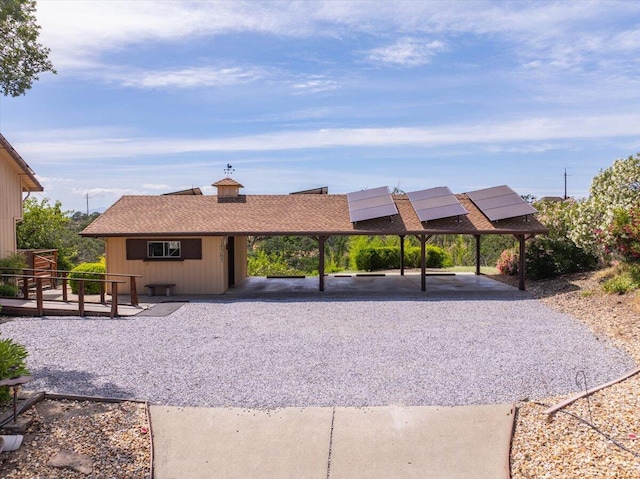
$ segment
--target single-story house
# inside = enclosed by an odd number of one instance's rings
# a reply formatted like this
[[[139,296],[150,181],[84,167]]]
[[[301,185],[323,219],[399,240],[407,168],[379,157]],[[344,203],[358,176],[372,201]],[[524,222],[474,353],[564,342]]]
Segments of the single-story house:
[[[549,231],[531,215],[536,211],[528,205],[519,204],[514,207],[501,205],[497,210],[485,190],[475,192],[475,201],[467,194],[453,195],[445,186],[410,194],[391,195],[387,187],[380,189],[371,197],[366,190],[348,195],[338,194],[242,195],[239,190],[244,187],[229,176],[213,184],[217,189],[217,195],[185,195],[123,196],[82,232],[83,236],[102,238],[106,244],[106,265],[109,273],[142,275],[144,284],[175,284],[174,292],[178,294],[220,294],[247,276],[247,237],[252,236],[308,236],[317,239],[319,247],[319,290],[324,290],[324,244],[327,238],[336,235],[397,235],[402,239],[408,235],[415,235],[422,241],[424,273],[424,245],[432,235],[453,234],[475,235],[478,259],[481,236],[489,234],[513,234],[519,241],[522,254],[527,239]],[[517,196],[516,202],[524,202],[505,185],[509,197]],[[520,287],[524,290],[524,273],[520,279]],[[448,194],[438,196],[445,187]],[[510,213],[504,214],[504,208],[515,211]],[[494,218],[495,210],[501,219]]]
[[[37,180],[34,172],[1,133],[0,135],[0,258],[17,253],[16,223],[22,219],[23,209],[24,193],[43,192],[43,187]]]

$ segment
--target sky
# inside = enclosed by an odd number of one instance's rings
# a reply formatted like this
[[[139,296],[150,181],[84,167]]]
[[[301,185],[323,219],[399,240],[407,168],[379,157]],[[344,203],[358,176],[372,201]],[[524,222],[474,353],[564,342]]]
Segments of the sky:
[[[523,195],[563,196],[565,168],[568,196],[586,197],[592,178],[617,160],[640,152],[640,1],[608,2],[362,1],[165,1],[39,0],[37,16],[43,42],[58,74],[44,73],[24,97],[0,97],[0,130],[36,173],[48,197],[70,211],[102,210],[127,194],[159,194],[194,187],[215,195],[211,184],[224,177],[227,163],[246,194],[283,194],[326,185],[333,194],[387,185],[407,192],[448,185],[455,194],[505,184]]]

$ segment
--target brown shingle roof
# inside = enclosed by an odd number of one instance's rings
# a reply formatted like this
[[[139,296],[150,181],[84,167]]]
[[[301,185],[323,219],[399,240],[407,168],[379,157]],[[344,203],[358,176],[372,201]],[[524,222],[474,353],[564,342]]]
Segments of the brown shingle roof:
[[[521,217],[491,223],[464,194],[456,196],[470,213],[462,217],[437,220],[421,224],[406,195],[395,195],[394,199],[399,211],[398,215],[355,223],[350,222],[347,199],[346,195],[250,195],[231,198],[219,198],[215,196],[124,196],[80,234],[87,236],[197,235],[251,235],[388,234],[523,234],[546,233],[547,229],[534,218],[529,217],[528,222]]]
[[[233,179],[228,177],[218,181],[212,184],[212,186],[217,186],[215,187],[222,186],[236,186],[240,188],[244,188],[243,187],[240,183]]]
[[[21,176],[28,191],[38,192],[42,192],[44,189],[37,179],[34,172],[3,135],[0,133],[0,155],[6,158],[10,158],[16,166]]]

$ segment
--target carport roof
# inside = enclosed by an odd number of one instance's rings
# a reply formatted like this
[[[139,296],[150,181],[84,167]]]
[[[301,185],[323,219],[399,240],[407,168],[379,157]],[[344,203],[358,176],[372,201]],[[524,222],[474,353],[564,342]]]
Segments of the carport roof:
[[[452,234],[511,234],[520,235],[545,234],[548,230],[533,216],[513,218],[492,222],[483,214],[465,194],[455,195],[470,214],[421,223],[406,195],[392,195],[398,210],[398,215],[352,223],[349,216],[347,195],[327,195],[246,195],[230,198],[210,196],[123,196],[82,232],[83,236],[104,237],[127,236],[195,236],[218,235],[390,235],[422,234],[429,235]]]

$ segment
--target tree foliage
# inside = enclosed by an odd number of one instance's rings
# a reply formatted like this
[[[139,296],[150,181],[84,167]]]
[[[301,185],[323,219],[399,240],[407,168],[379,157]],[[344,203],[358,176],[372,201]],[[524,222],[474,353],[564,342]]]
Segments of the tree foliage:
[[[17,225],[17,240],[19,249],[58,249],[58,269],[65,270],[71,270],[75,264],[86,262],[96,262],[104,252],[104,246],[102,242],[96,239],[80,237],[78,233],[100,214],[96,213],[88,216],[81,213],[76,213],[70,217],[67,212],[62,210],[62,205],[58,200],[51,206],[49,198],[43,198],[40,203],[36,198],[32,197],[25,201],[24,206],[23,220]]]
[[[592,181],[589,198],[577,204],[574,223],[569,236],[577,245],[592,252],[601,254],[605,253],[605,247],[613,245],[614,237],[609,233],[610,226],[615,220],[615,212],[619,210],[629,211],[640,206],[640,152],[633,156],[617,160],[608,168],[600,172]]]
[[[39,74],[49,71],[56,73],[48,58],[50,50],[38,42],[40,27],[36,22],[35,14],[36,8],[36,0],[0,0],[0,89],[3,95],[15,97],[25,94],[26,90],[30,89],[34,81],[39,79]]]

